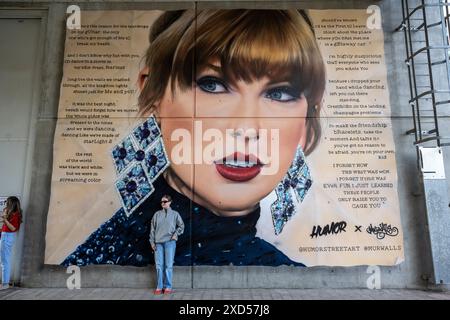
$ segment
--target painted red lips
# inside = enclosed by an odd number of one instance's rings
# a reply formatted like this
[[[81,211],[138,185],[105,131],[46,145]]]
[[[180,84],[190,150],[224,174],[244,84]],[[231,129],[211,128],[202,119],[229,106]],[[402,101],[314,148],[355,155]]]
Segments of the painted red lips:
[[[263,165],[259,159],[255,156],[251,155],[245,155],[236,151],[234,154],[230,155],[215,163],[216,169],[220,175],[229,180],[239,182],[244,182],[252,179],[257,176],[260,172]]]

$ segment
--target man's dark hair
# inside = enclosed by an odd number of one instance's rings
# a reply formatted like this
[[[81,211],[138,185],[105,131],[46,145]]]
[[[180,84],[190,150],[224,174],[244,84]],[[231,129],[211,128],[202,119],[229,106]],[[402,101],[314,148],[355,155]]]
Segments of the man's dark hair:
[[[162,198],[166,198],[170,203],[172,201],[172,197],[169,195],[163,195]]]

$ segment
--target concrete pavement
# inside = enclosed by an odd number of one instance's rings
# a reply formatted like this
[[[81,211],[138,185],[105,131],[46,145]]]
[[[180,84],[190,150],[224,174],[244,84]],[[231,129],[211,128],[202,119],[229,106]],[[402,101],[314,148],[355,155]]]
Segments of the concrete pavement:
[[[150,289],[114,288],[86,288],[70,290],[65,288],[11,288],[0,292],[0,300],[338,300],[415,300],[450,300],[450,292],[429,291],[406,289],[383,289],[379,290],[359,289],[176,289],[173,294],[156,296],[153,293]]]

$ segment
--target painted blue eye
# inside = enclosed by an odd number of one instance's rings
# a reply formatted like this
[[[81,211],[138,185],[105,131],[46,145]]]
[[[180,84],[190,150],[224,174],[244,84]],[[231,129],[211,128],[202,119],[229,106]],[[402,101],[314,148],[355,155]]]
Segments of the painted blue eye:
[[[291,87],[278,87],[267,90],[265,97],[272,100],[282,102],[289,102],[294,101],[300,98],[301,94],[300,92],[295,89]]]
[[[223,93],[228,91],[227,87],[226,86],[222,80],[218,78],[210,76],[206,76],[197,80],[197,84],[203,91],[211,93]]]

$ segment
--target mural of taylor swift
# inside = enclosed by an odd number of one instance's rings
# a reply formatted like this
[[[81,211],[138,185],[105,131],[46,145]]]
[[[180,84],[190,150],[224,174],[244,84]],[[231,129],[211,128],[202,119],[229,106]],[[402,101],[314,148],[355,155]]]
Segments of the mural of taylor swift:
[[[181,214],[186,226],[184,233],[177,242],[175,265],[304,265],[291,260],[274,246],[256,236],[256,224],[260,216],[259,202],[274,190],[276,197],[270,208],[275,233],[279,234],[285,224],[295,212],[295,206],[303,200],[312,182],[304,157],[313,151],[320,137],[319,113],[325,86],[325,69],[309,18],[303,10],[206,10],[202,11],[184,10],[163,13],[152,26],[150,33],[150,44],[146,54],[146,66],[140,73],[139,113],[147,119],[112,150],[118,178],[116,185],[124,206],[63,261],[62,265],[112,264],[142,266],[154,263],[149,244],[149,228],[152,215],[159,209],[161,196],[168,193],[173,196],[172,207]],[[279,129],[279,165],[276,174],[265,175],[259,174],[266,163],[260,159],[252,160],[247,154],[243,162],[237,161],[235,154],[226,154],[223,163],[204,163],[192,165],[177,164],[169,158],[176,144],[170,139],[172,131],[182,126],[192,133],[195,117],[203,118],[203,126],[220,130],[225,135],[228,128]],[[187,115],[193,118],[176,121],[173,117]],[[245,141],[260,138],[256,135],[244,137]]]

